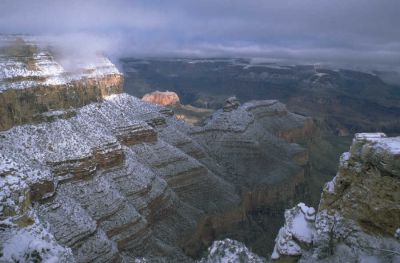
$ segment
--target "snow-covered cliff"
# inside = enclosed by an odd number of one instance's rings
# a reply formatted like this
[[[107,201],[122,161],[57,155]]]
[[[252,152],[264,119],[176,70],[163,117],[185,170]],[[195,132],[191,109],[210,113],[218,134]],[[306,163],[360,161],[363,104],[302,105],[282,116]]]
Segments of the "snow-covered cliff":
[[[25,36],[0,36],[0,130],[6,130],[16,125],[52,120],[55,115],[67,118],[74,114],[73,108],[81,107],[90,103],[100,101],[105,96],[122,92],[123,80],[122,75],[118,70],[108,59],[101,55],[93,55],[88,58],[73,57],[72,61],[67,61],[68,55],[61,52],[37,38]]]
[[[268,218],[276,218],[286,204],[302,198],[307,162],[306,149],[295,143],[298,135],[290,137],[293,132],[308,137],[309,118],[291,113],[279,101],[253,101],[234,108],[230,111],[219,110],[204,127],[195,127],[177,119],[170,109],[148,103],[123,93],[122,88],[123,77],[109,61],[102,57],[92,58],[92,62],[83,66],[78,62],[72,68],[65,65],[56,52],[42,44],[38,38],[15,38],[1,45],[0,145],[0,262],[29,257],[59,261],[72,259],[78,262],[144,261],[190,262],[215,240],[239,231],[245,223],[250,230],[260,227],[250,217],[266,207],[279,203],[270,214],[263,216],[266,223]],[[254,241],[251,231],[241,231],[242,238]],[[24,241],[20,247],[16,247],[16,239]],[[278,195],[283,191],[291,192],[291,195]]]
[[[305,208],[304,204],[300,204],[296,207],[285,212],[285,225],[279,232],[271,259],[278,260],[300,260],[300,262],[396,262],[400,261],[400,242],[399,238],[400,228],[400,137],[387,137],[382,133],[361,133],[355,135],[349,152],[343,154],[340,159],[339,170],[335,178],[326,184],[321,197],[318,213],[310,218],[308,212],[311,208]]]

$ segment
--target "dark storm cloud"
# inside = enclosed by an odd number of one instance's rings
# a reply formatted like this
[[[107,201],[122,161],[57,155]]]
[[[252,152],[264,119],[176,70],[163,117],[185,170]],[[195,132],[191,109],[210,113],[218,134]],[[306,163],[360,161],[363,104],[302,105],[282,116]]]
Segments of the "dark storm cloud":
[[[400,55],[400,15],[400,1],[396,0],[278,0],[274,1],[260,0],[217,0],[135,1],[124,0],[70,1],[46,0],[0,0],[0,31],[6,33],[28,33],[52,35],[62,35],[61,39],[71,44],[78,42],[80,47],[96,46],[121,55],[166,56],[227,56],[268,57],[269,59],[319,63],[339,63],[376,66],[399,67]]]

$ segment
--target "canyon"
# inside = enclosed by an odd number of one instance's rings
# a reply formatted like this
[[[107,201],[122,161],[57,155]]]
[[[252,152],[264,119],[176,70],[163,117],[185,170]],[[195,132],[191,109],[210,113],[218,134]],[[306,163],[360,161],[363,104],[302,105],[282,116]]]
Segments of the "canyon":
[[[35,39],[4,40],[8,45],[1,57],[2,73],[0,94],[2,118],[0,136],[1,174],[0,218],[2,251],[0,260],[11,261],[21,259],[55,259],[66,262],[113,262],[138,260],[191,261],[199,257],[214,240],[229,237],[244,241],[261,254],[267,255],[273,247],[272,235],[282,222],[283,208],[307,199],[308,150],[295,142],[310,139],[317,129],[310,118],[289,112],[283,104],[275,100],[249,101],[229,111],[222,110],[215,111],[204,126],[193,126],[174,117],[173,110],[148,103],[122,92],[123,77],[108,59],[100,56],[79,71],[69,72],[48,49],[35,45]],[[13,49],[16,45],[20,56],[16,56]]]
[[[383,234],[385,250],[398,250],[398,241],[393,237],[399,230],[399,157],[398,138],[388,138],[383,134],[357,134],[349,153],[342,155],[338,174],[324,189],[320,200],[320,186],[331,174],[320,177],[322,171],[318,166],[341,148],[324,139],[318,119],[291,112],[286,105],[276,99],[246,100],[226,95],[219,106],[211,110],[204,103],[197,108],[181,104],[187,99],[186,95],[158,92],[143,99],[125,93],[124,89],[132,77],[125,78],[109,59],[97,54],[89,61],[76,61],[79,67],[72,71],[63,65],[51,48],[38,44],[36,37],[7,37],[1,39],[0,68],[0,262],[28,261],[42,262],[217,262],[227,256],[231,260],[263,262],[273,253],[272,259],[295,261],[323,260],[329,257],[336,263],[355,245],[365,241],[370,245]],[[294,217],[309,225],[312,235],[299,241],[290,228]],[[299,247],[293,255],[283,248],[289,244]],[[303,204],[294,206],[300,202],[319,207],[318,212]],[[355,256],[383,256],[360,253]],[[197,125],[189,124],[192,117]]]
[[[377,71],[364,71],[353,69],[348,69],[330,65],[311,64],[297,65],[275,62],[263,62],[256,59],[234,58],[184,58],[170,59],[155,58],[151,59],[126,57],[121,60],[123,70],[125,77],[125,91],[129,94],[140,97],[147,93],[157,90],[167,90],[175,92],[180,96],[182,104],[203,108],[216,109],[222,108],[225,104],[225,99],[234,95],[242,102],[257,99],[276,99],[287,105],[289,111],[312,117],[318,122],[320,127],[334,134],[347,136],[351,138],[354,133],[382,131],[392,135],[400,134],[400,123],[398,117],[400,113],[400,90],[399,85],[384,81],[384,73]],[[346,140],[347,145],[351,142]]]

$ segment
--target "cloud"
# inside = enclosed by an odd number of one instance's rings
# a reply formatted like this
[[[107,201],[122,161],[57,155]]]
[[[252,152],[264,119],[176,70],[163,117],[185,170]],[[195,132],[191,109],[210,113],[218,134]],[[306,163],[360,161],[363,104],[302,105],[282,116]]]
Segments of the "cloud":
[[[118,56],[223,56],[266,57],[275,59],[300,61],[351,64],[359,65],[372,64],[377,66],[400,67],[400,32],[397,27],[400,23],[400,1],[396,0],[274,0],[204,0],[200,1],[190,0],[161,1],[105,0],[68,1],[52,0],[2,0],[0,4],[0,32],[9,33],[23,33],[55,35],[72,46],[77,40],[76,35],[81,36],[78,47],[96,47]]]

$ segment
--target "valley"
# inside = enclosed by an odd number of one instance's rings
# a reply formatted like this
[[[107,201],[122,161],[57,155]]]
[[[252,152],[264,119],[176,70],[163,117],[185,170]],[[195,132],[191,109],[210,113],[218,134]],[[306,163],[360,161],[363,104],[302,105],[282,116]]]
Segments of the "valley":
[[[307,66],[274,67],[270,65],[251,66],[246,60],[123,60],[123,73],[106,57],[98,55],[88,63],[78,61],[79,68],[72,71],[65,67],[49,47],[38,44],[37,39],[28,37],[1,38],[0,74],[0,261],[117,262],[213,262],[223,255],[261,262],[271,258],[289,260],[309,260],[313,253],[323,260],[338,246],[341,254],[343,236],[342,229],[359,233],[345,245],[352,249],[355,242],[363,242],[375,233],[384,237],[381,245],[397,249],[397,241],[390,236],[398,230],[398,137],[388,139],[384,133],[358,134],[359,128],[369,131],[382,129],[394,134],[398,133],[398,90],[370,74],[353,72],[314,69]],[[311,231],[321,230],[313,242],[289,234],[293,218],[309,225]],[[362,201],[372,194],[378,205],[390,201],[390,206],[380,205],[380,212],[375,212]],[[364,92],[353,94],[345,89],[351,82]],[[351,202],[359,205],[352,215]],[[287,250],[293,245],[308,249]],[[350,154],[340,155],[351,146]],[[325,225],[337,227],[330,232]],[[320,209],[310,209],[300,202]],[[392,195],[385,194],[387,188]]]

